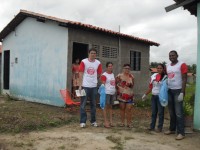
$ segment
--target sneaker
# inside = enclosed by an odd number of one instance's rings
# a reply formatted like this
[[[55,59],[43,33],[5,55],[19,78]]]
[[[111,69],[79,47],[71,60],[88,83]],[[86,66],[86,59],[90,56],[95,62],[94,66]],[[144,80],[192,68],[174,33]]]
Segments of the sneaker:
[[[162,131],[163,130],[159,128],[155,130],[157,133],[161,133]]]
[[[181,140],[185,138],[186,137],[181,134],[178,134],[176,138],[174,139],[179,140]]]
[[[80,123],[80,127],[83,128],[87,125],[84,123]]]
[[[164,134],[166,135],[175,134],[175,131],[173,131],[167,130],[169,131],[165,131]]]
[[[96,122],[94,122],[90,124],[92,125],[91,126],[95,127],[99,127],[98,126]]]
[[[148,131],[155,131],[155,129],[151,128],[147,128]]]

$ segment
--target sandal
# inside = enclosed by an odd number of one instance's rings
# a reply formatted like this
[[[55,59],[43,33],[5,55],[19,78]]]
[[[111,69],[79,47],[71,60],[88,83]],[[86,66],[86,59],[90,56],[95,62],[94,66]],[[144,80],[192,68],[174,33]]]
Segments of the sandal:
[[[109,127],[115,127],[112,123],[108,124],[111,126]]]
[[[133,128],[133,126],[134,125],[130,124],[126,126],[129,128]]]
[[[112,126],[107,125],[104,125],[104,128],[110,128]]]
[[[126,124],[122,123],[118,126],[123,127],[125,127],[125,125]]]

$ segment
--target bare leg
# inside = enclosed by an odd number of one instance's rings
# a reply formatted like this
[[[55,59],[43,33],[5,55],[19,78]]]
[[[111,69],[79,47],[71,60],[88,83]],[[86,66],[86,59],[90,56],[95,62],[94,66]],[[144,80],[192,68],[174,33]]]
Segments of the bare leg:
[[[121,121],[121,125],[124,125],[125,123],[125,112],[126,104],[122,102],[120,102],[119,106],[120,104],[120,111]]]
[[[110,125],[113,126],[112,111],[113,113],[112,109],[112,105],[108,105],[108,108],[110,120]]]
[[[132,117],[132,109],[133,105],[131,104],[126,104],[126,112],[127,126],[130,127],[131,127]]]
[[[110,127],[107,119],[108,106],[106,104],[106,106],[103,110],[104,123],[104,127]]]

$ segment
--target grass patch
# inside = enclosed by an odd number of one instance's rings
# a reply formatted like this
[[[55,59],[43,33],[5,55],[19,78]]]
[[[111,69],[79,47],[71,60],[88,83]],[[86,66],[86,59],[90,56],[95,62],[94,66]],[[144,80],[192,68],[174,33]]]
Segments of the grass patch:
[[[194,111],[194,107],[195,93],[195,84],[187,84],[186,89],[186,91],[184,99],[184,115],[187,116],[192,116]]]
[[[120,137],[108,136],[107,135],[106,139],[116,144],[116,146],[112,147],[112,149],[117,150],[123,150],[123,145]]]
[[[59,147],[58,148],[58,149],[63,150],[65,149],[65,146],[63,145]]]
[[[124,140],[128,140],[135,139],[134,137],[124,137]]]

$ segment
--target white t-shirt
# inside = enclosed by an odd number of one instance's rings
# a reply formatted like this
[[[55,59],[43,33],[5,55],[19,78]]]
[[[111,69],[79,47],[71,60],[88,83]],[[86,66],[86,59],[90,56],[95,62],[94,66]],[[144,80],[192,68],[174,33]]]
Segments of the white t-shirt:
[[[157,73],[155,73],[151,76],[151,80],[149,86],[152,90],[152,95],[159,95],[161,86],[163,79],[167,78],[166,77],[166,75],[164,76],[162,80],[161,79],[161,75]]]
[[[106,72],[105,71],[102,75],[105,79],[105,90],[106,94],[114,95],[116,90],[115,87],[115,78],[113,73],[110,73],[110,74]]]
[[[97,73],[98,69],[101,70],[103,69],[99,69],[101,65],[100,61],[99,61],[95,59],[95,60],[91,62],[88,58],[85,59],[83,59],[80,65],[80,71],[83,71],[83,79],[82,86],[84,87],[88,87],[92,88],[93,87],[97,87]]]
[[[185,64],[182,62],[178,61],[175,65],[168,64],[166,65],[167,69],[168,81],[168,88],[171,89],[182,89],[182,75],[183,73],[187,73],[187,68],[186,64]],[[181,69],[182,66],[182,71]]]

